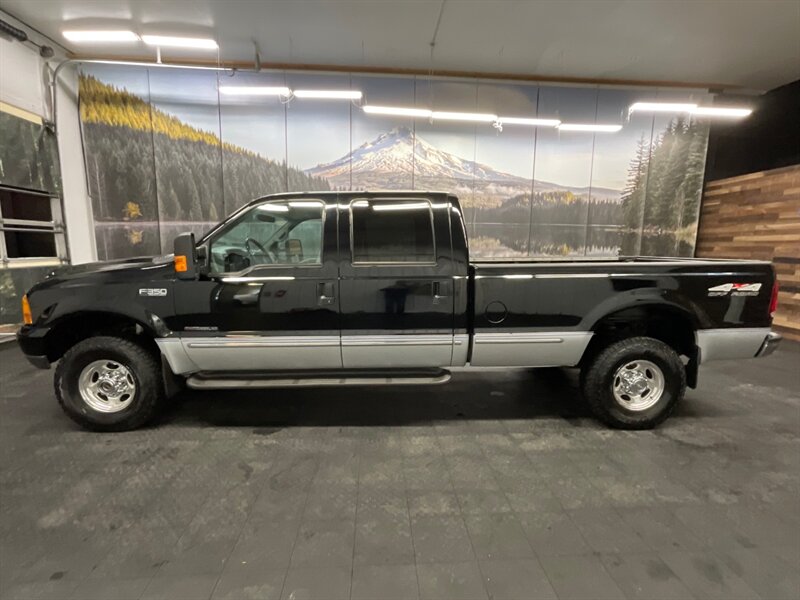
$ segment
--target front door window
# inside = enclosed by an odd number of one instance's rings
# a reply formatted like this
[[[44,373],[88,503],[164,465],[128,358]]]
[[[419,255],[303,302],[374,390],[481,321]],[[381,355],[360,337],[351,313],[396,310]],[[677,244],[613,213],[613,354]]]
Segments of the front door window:
[[[241,272],[259,265],[271,266],[322,265],[322,243],[324,212],[324,203],[316,200],[299,200],[294,201],[266,202],[253,207],[227,226],[210,244],[211,272],[222,273]]]

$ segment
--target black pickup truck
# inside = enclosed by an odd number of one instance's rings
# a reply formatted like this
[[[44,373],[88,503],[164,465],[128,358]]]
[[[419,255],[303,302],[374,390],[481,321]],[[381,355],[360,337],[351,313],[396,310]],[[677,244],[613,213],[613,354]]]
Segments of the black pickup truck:
[[[445,383],[452,367],[580,367],[582,391],[597,416],[611,426],[635,429],[652,427],[666,419],[689,386],[696,386],[698,365],[709,360],[751,358],[772,353],[781,337],[769,331],[778,293],[774,271],[768,262],[662,258],[470,261],[464,219],[457,199],[448,193],[409,192],[334,192],[273,195],[251,202],[196,241],[191,233],[175,238],[175,255],[80,266],[53,274],[30,290],[22,302],[26,323],[18,333],[20,347],[34,365],[47,369],[56,360],[55,393],[67,414],[86,428],[108,431],[136,428],[151,419],[165,400],[184,383],[193,389],[272,388],[295,386]]]

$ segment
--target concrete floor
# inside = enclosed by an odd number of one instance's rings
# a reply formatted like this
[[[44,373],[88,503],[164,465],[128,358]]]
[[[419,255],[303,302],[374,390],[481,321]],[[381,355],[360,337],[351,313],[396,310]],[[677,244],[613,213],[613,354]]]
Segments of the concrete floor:
[[[800,587],[800,347],[788,345],[768,359],[711,364],[701,372],[701,382],[666,425],[653,432],[608,431],[590,419],[577,396],[575,374],[559,370],[457,374],[449,386],[408,389],[333,388],[262,393],[190,393],[153,428],[124,434],[92,434],[80,430],[60,412],[52,393],[51,373],[30,368],[12,343],[0,349],[0,598],[145,598],[328,598],[799,598]]]

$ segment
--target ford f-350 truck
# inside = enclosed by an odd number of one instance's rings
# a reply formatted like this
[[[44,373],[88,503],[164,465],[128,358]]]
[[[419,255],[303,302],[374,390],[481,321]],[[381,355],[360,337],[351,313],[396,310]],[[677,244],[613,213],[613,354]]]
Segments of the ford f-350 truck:
[[[781,337],[769,330],[777,299],[775,272],[768,262],[671,258],[618,258],[470,260],[464,217],[457,199],[449,194],[414,191],[293,193],[268,196],[247,204],[195,242],[193,234],[178,235],[173,256],[84,265],[57,272],[32,288],[22,301],[26,323],[18,334],[19,345],[32,364],[45,369],[58,360],[54,392],[66,413],[85,428],[107,431],[134,429],[151,420],[165,400],[184,383],[193,389],[278,388],[287,386],[436,384],[449,380],[451,367],[580,367],[582,392],[597,417],[611,426],[632,429],[651,428],[668,417],[688,386],[696,387],[699,365],[710,360],[752,358],[773,352]]]

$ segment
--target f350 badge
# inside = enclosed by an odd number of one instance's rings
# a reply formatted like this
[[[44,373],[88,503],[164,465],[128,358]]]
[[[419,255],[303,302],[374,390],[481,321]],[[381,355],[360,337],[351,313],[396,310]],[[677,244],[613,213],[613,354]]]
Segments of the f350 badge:
[[[708,288],[708,297],[719,296],[757,296],[763,284],[759,283],[727,283]]]
[[[167,288],[139,288],[139,296],[154,297],[162,297],[167,295]]]

